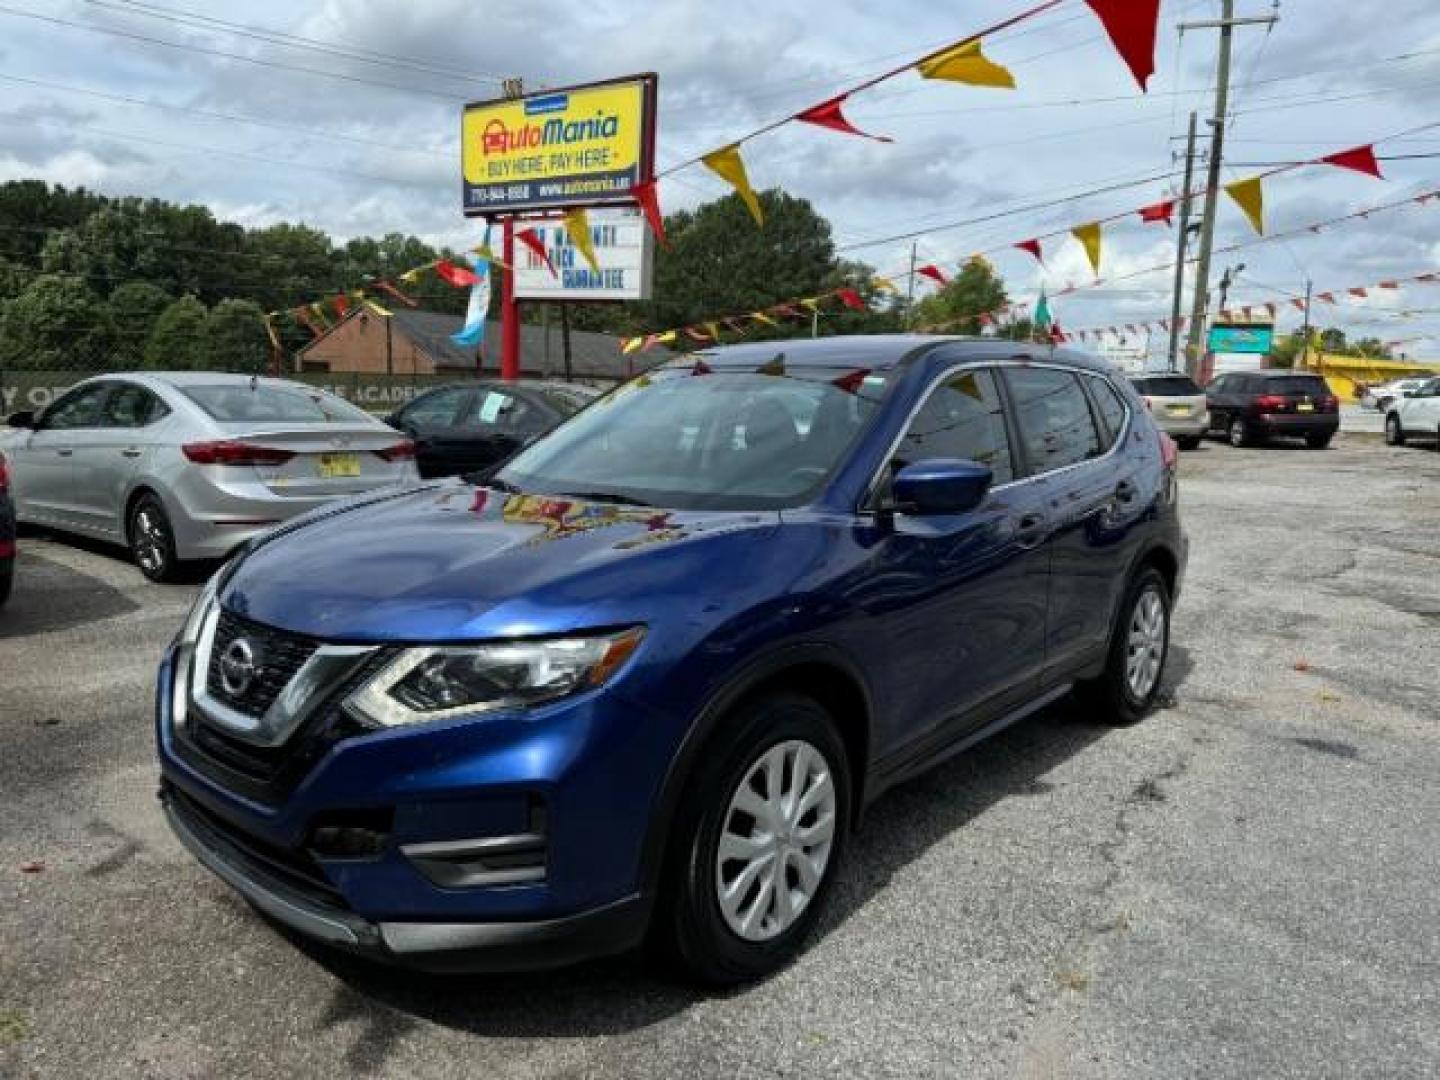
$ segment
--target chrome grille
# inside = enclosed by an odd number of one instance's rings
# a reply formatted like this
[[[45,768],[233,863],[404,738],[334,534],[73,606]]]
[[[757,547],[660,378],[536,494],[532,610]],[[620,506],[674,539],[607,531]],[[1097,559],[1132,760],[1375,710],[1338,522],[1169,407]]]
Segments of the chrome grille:
[[[248,620],[223,610],[218,620],[206,675],[206,689],[212,697],[233,709],[252,717],[262,716],[318,647],[318,642]],[[221,661],[229,644],[242,637],[250,643],[256,654],[257,674],[242,694],[233,694],[226,687],[221,675]]]

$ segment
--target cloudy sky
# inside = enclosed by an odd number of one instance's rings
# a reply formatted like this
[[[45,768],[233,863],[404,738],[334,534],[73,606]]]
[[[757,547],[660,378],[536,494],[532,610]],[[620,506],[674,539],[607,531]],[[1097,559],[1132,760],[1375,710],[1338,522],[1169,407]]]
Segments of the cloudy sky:
[[[496,94],[498,77],[518,74],[533,88],[653,69],[661,78],[660,165],[679,162],[1018,11],[1027,0],[780,4],[758,0],[613,0],[599,5],[547,0],[252,0],[244,6],[207,0],[0,0],[0,179],[26,177],[209,205],[217,215],[249,224],[302,219],[339,237],[401,230],[455,245],[476,235],[459,211],[459,105]],[[922,260],[952,265],[967,255],[1153,202],[1177,183],[1187,114],[1212,110],[1216,31],[1177,32],[1180,21],[1216,18],[1219,0],[1164,0],[1155,77],[1143,97],[1084,3],[1072,1],[987,40],[987,53],[1016,73],[1017,91],[974,88],[903,75],[855,98],[847,111],[857,126],[895,138],[887,145],[793,124],[745,146],[752,182],[809,197],[831,221],[841,250],[885,273],[905,267],[914,233]],[[1221,200],[1216,245],[1246,244],[1217,263],[1243,263],[1231,305],[1286,300],[1311,280],[1323,292],[1440,269],[1440,200],[1375,214],[1314,235],[1305,226],[1439,188],[1440,133],[1440,9],[1433,0],[1282,0],[1277,27],[1237,30],[1226,180],[1407,131],[1380,145],[1385,182],[1334,169],[1302,168],[1266,182],[1267,232],[1302,234],[1258,243],[1237,209]],[[1173,259],[1174,233],[1128,220],[1106,231],[1103,276],[1115,283],[1056,299],[1057,316],[1070,329],[1136,322],[1168,316],[1170,271],[1128,276]],[[1419,285],[1337,308],[1331,321],[1389,340],[1440,334],[1440,286]],[[1043,269],[1022,252],[1003,250],[992,258],[1019,299],[1094,280],[1078,243],[1054,240]],[[697,166],[662,182],[661,201],[671,210],[725,193],[724,184]],[[1110,185],[1137,185],[973,225],[966,222]],[[1272,0],[1239,0],[1240,15],[1270,14]],[[1410,354],[1440,355],[1440,338],[1402,345]],[[1297,323],[1300,313],[1285,307],[1281,327]]]

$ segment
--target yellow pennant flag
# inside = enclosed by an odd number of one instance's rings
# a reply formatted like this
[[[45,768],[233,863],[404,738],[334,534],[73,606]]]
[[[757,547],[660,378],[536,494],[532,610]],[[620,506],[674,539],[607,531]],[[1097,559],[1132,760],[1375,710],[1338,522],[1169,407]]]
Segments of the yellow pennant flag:
[[[898,290],[894,283],[885,277],[876,276],[872,278],[872,284],[874,288],[893,293],[898,293]]]
[[[819,304],[819,298],[806,298],[799,300],[800,304],[809,310],[814,311],[818,310]]]
[[[704,164],[733,187],[747,207],[758,225],[763,227],[764,221],[763,213],[756,195],[749,181],[745,166],[740,154],[738,144],[732,144],[705,155],[701,159]]]
[[[491,264],[499,266],[503,269],[510,270],[510,266],[498,257],[495,254],[490,246],[486,244],[482,244],[470,250],[478,257]],[[408,273],[418,276],[418,271],[412,271]],[[402,274],[402,280],[406,280],[406,276]]]
[[[637,351],[641,347],[644,342],[644,337],[632,337],[624,340],[622,344],[622,354],[631,354]]]
[[[565,230],[570,242],[578,249],[592,270],[598,274],[600,269],[593,244],[593,239],[588,222],[588,216],[584,209],[569,209],[565,214]]]
[[[1072,228],[1072,235],[1081,242],[1094,272],[1098,275],[1100,266],[1101,252],[1101,227],[1097,221]]]
[[[993,62],[983,55],[980,41],[976,39],[959,44],[917,64],[916,68],[923,77],[958,82],[971,85],[1013,89],[1016,85],[1013,75],[1008,69]]]
[[[399,280],[407,284],[414,284],[418,281],[423,268],[416,268],[406,271],[399,275]]]
[[[1260,177],[1253,177],[1225,185],[1224,190],[1244,212],[1255,231],[1260,234],[1264,235],[1263,208],[1263,193]]]
[[[382,317],[389,318],[393,316],[393,312],[373,300],[365,299],[363,305]]]
[[[753,320],[774,327],[779,324],[772,318],[761,312],[753,312],[749,317]]]
[[[677,339],[677,331],[671,330],[654,336],[654,342],[661,344],[669,344],[674,343]]]
[[[265,326],[269,339],[274,349],[281,350],[281,344],[273,324],[273,313],[267,313],[264,318]]]
[[[708,322],[704,324],[709,335],[713,341],[718,341],[720,336],[720,328],[717,322]]]

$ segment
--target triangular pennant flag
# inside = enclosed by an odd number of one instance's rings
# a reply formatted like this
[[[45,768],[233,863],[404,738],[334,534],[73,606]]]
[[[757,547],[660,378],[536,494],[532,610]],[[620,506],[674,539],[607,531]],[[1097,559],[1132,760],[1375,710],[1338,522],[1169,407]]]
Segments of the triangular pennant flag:
[[[637,351],[645,344],[645,337],[631,337],[623,340],[621,348],[622,354],[628,355]]]
[[[350,306],[349,301],[346,295],[342,293],[337,295],[333,298],[332,303],[339,317],[344,318],[347,314]]]
[[[273,313],[266,313],[264,317],[264,321],[267,334],[273,348],[277,351],[281,349],[281,344],[273,324]]]
[[[1030,239],[1015,244],[1014,246],[1033,255],[1035,259],[1043,264],[1043,258],[1041,245],[1039,239]]]
[[[1043,288],[1037,302],[1034,313],[1033,322],[1036,327],[1044,328],[1050,325],[1052,317],[1047,296]]]
[[[1368,298],[1368,293],[1366,289],[1362,287],[1353,287],[1346,290],[1349,294],[1358,298]]]
[[[676,342],[678,335],[676,330],[668,331],[653,335],[654,342],[660,344],[671,344]]]
[[[308,309],[321,325],[328,329],[330,324],[323,306],[320,302],[316,302],[309,305]]]
[[[898,289],[890,279],[878,276],[874,276],[871,280],[872,287],[876,289],[898,294]]]
[[[1098,275],[1100,266],[1101,250],[1101,226],[1097,221],[1083,225],[1077,226],[1071,230],[1073,236],[1082,244],[1094,272]]]
[[[851,288],[843,287],[838,289],[834,292],[846,307],[856,310],[866,310],[866,305],[860,294]]]
[[[1014,89],[1016,85],[1013,75],[1007,68],[993,62],[983,55],[980,39],[972,39],[960,43],[921,61],[915,65],[918,72],[925,78],[953,81],[969,85]]]
[[[714,322],[707,322],[705,325],[706,331],[712,340],[718,341],[720,336],[720,329],[718,323]]]
[[[1431,282],[1440,281],[1440,273],[1428,272],[1416,276],[1415,280],[1418,281]]]
[[[1173,224],[1172,217],[1176,203],[1175,199],[1165,199],[1138,210],[1143,223],[1163,222],[1168,226]]]
[[[447,260],[440,260],[435,265],[436,272],[444,281],[457,288],[468,287],[477,283],[479,279],[475,273],[467,268],[457,266]]]
[[[567,210],[564,217],[566,234],[571,244],[579,251],[591,269],[598,274],[600,269],[595,251],[587,214],[583,207]]]
[[[1324,302],[1332,305],[1337,304],[1333,293],[1328,291],[1316,294],[1316,298]]]
[[[804,298],[799,301],[800,304],[812,312],[817,311],[820,303],[819,298]]]
[[[847,393],[853,394],[857,392],[870,372],[870,368],[859,368],[831,380],[831,385]]]
[[[417,283],[424,268],[416,268],[406,271],[399,275],[399,280],[407,284],[413,284]]]
[[[651,334],[645,336],[640,347],[641,352],[649,351],[656,343],[657,339],[657,335]]]
[[[773,376],[784,376],[786,373],[784,359],[784,353],[777,355],[756,369],[757,374]]]
[[[1304,300],[1300,298],[1292,298],[1291,301],[1292,306],[1299,310],[1303,311],[1306,305]]]
[[[793,318],[803,318],[802,313],[791,304],[778,304],[769,309],[773,312],[784,317]]]
[[[663,217],[659,206],[657,184],[653,179],[633,186],[629,190],[629,194],[635,199],[646,219],[653,234],[662,247],[669,248],[664,228]]]
[[[373,300],[368,299],[363,301],[365,307],[384,318],[389,318],[393,317],[393,312]]]
[[[763,213],[757,197],[750,183],[738,144],[731,144],[703,156],[701,160],[709,168],[733,187],[759,226],[763,227],[764,221]]]
[[[1378,288],[1393,290],[1401,288],[1399,282],[1392,280],[1386,280],[1378,283]]]
[[[480,259],[488,263],[499,266],[503,269],[507,270],[511,269],[510,265],[499,258],[488,243],[482,243],[470,251]]]
[[[985,327],[993,325],[995,321],[994,316],[988,312],[983,312],[976,316],[977,322],[980,326]]]
[[[1328,155],[1319,159],[1320,162],[1363,173],[1374,177],[1384,179],[1375,155],[1373,144],[1368,144]]]
[[[558,274],[547,249],[534,226],[519,231],[514,234],[514,239],[520,242],[530,251],[543,261],[552,276],[558,278]]]
[[[324,336],[325,332],[315,321],[308,309],[304,308],[297,308],[294,312],[297,321],[312,333],[313,338],[318,339]]]
[[[921,267],[917,269],[916,273],[931,279],[938,283],[942,287],[948,284],[948,279],[940,268],[932,264]]]
[[[1259,234],[1264,235],[1263,208],[1263,194],[1261,178],[1257,176],[1233,182],[1224,186],[1225,191],[1245,213],[1255,231]]]
[[[698,342],[706,342],[711,340],[705,333],[693,327],[685,327],[683,333],[692,340]]]
[[[842,107],[849,94],[841,94],[795,115],[794,119],[832,130],[889,143],[893,141],[889,136],[875,135],[863,131],[857,128],[843,115]]]
[[[1100,20],[1112,42],[1144,92],[1147,88],[1148,80],[1155,68],[1154,57],[1160,0],[1087,0],[1088,5]]]
[[[749,318],[753,320],[773,327],[777,327],[778,323],[768,315],[762,312],[757,311],[750,314]]]
[[[691,376],[701,376],[708,375],[713,373],[713,369],[701,359],[698,359],[691,370]]]
[[[386,281],[376,281],[376,287],[392,296],[407,306],[412,307],[418,306],[417,302],[403,293],[392,284]]]

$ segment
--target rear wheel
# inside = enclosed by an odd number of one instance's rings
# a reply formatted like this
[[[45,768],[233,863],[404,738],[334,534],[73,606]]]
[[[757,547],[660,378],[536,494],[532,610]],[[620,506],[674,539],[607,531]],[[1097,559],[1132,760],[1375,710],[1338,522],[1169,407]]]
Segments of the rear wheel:
[[[1398,414],[1392,413],[1386,416],[1385,427],[1385,444],[1391,446],[1405,446],[1407,437]]]
[[[726,744],[706,756],[679,816],[655,928],[657,943],[689,976],[713,985],[733,984],[767,975],[791,959],[814,926],[829,892],[846,839],[850,808],[849,765],[843,744],[828,713],[815,702],[799,695],[780,694],[755,700],[733,715]]]
[[[0,606],[6,602],[12,590],[14,574],[14,559],[10,558],[0,559]]]
[[[1243,447],[1252,445],[1253,437],[1247,424],[1243,419],[1237,417],[1231,421],[1228,430],[1228,440],[1233,447]]]
[[[1178,446],[1181,450],[1188,451],[1197,449],[1201,441],[1201,436],[1182,436],[1175,439]]]
[[[1328,433],[1321,434],[1307,435],[1305,439],[1307,446],[1312,449],[1323,449],[1329,446],[1332,440],[1332,434]]]
[[[163,507],[155,495],[147,493],[138,499],[131,511],[128,532],[132,556],[144,575],[151,580],[159,582],[174,580],[179,568],[179,561],[176,554],[173,530]]]
[[[1129,586],[1115,626],[1104,672],[1098,678],[1082,686],[1083,695],[1105,721],[1119,725],[1133,724],[1143,718],[1152,707],[1160,688],[1168,655],[1171,603],[1170,592],[1162,575],[1153,567],[1146,567],[1139,572]]]

